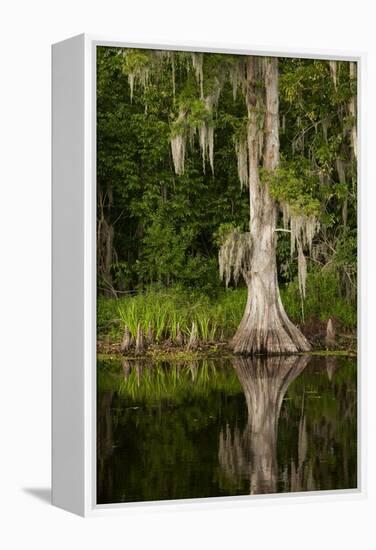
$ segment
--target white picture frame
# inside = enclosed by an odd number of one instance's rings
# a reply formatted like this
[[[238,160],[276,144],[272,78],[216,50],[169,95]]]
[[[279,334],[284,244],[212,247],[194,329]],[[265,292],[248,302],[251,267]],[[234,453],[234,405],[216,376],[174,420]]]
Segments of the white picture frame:
[[[364,330],[365,322],[365,200],[365,133],[364,100],[366,61],[366,54],[314,50],[289,50],[277,51],[245,45],[199,43],[137,44],[105,37],[99,37],[83,34],[53,45],[52,51],[52,264],[52,501],[54,505],[82,516],[116,513],[142,507],[167,507],[175,509],[184,507],[209,508],[220,506],[246,506],[273,503],[283,503],[365,498],[366,492],[366,443],[365,439],[366,399],[366,375]],[[358,124],[359,146],[358,175],[358,266],[359,271],[358,286],[358,488],[347,490],[182,500],[96,505],[96,157],[96,46],[109,46],[207,52],[213,52],[355,61],[358,66]]]

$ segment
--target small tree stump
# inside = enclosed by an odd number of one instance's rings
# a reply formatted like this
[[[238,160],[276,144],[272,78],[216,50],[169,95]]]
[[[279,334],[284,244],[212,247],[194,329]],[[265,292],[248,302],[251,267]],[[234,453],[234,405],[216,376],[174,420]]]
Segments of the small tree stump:
[[[191,328],[190,335],[187,347],[187,350],[192,350],[197,349],[198,345],[198,340],[197,329],[195,323],[196,322],[192,322],[192,326]]]
[[[121,352],[123,353],[127,351],[130,348],[131,344],[131,337],[129,329],[127,325],[126,324],[124,331],[123,339],[121,345]]]
[[[106,335],[105,335],[103,343],[105,352],[108,353],[110,352],[110,338],[108,334]]]
[[[184,338],[180,328],[180,324],[178,322],[177,326],[176,337],[176,343],[178,346],[182,346],[184,343]]]
[[[331,318],[329,318],[326,329],[325,344],[328,349],[335,347],[336,341],[336,334],[334,326]]]
[[[136,342],[135,353],[137,354],[141,354],[143,353],[145,349],[144,338],[140,324],[138,324],[137,329]]]
[[[147,342],[149,345],[153,343],[154,341],[154,337],[152,328],[150,323],[148,324],[147,339],[146,337]]]

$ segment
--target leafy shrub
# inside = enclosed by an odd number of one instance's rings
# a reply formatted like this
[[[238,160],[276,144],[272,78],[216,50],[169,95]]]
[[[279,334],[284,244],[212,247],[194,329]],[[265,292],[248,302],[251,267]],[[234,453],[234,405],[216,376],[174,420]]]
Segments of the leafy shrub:
[[[356,328],[357,316],[356,305],[342,296],[339,278],[335,272],[331,271],[313,271],[308,274],[307,281],[307,290],[306,297],[303,303],[304,319],[315,317],[322,321],[326,321],[330,318],[336,318],[345,329],[352,329]],[[298,281],[294,280],[281,289],[281,293],[282,301],[289,316],[295,323],[302,323],[302,303],[300,299],[299,292]]]

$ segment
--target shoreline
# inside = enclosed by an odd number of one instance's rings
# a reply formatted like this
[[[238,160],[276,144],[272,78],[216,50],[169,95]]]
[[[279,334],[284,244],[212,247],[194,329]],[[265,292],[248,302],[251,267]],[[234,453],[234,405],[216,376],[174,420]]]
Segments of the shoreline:
[[[120,349],[120,345],[115,344],[108,346],[98,345],[96,354],[97,360],[118,360],[122,359],[138,361],[136,360],[192,360],[224,358],[234,358],[240,356],[233,353],[227,342],[200,344],[195,350],[189,350],[183,346],[182,347],[163,345],[154,345],[150,346],[141,353],[135,354],[134,348],[124,353]],[[340,347],[333,349],[328,349],[321,347],[313,347],[309,352],[299,352],[295,355],[328,356],[338,356],[357,357],[357,348],[355,344],[355,347]],[[354,338],[355,343],[357,338]]]

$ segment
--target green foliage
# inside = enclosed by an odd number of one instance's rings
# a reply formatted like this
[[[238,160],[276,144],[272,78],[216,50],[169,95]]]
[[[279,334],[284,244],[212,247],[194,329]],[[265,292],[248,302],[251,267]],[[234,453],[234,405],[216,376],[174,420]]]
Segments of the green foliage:
[[[112,341],[116,341],[121,338],[120,323],[121,320],[119,316],[117,299],[107,298],[99,294],[97,297],[97,335],[101,338],[108,335]]]
[[[357,239],[356,230],[352,230],[348,229],[343,234],[342,238],[338,240],[335,252],[333,256],[333,264],[337,267],[343,267],[348,269],[355,273],[357,268],[356,262],[357,248]]]
[[[164,281],[167,282],[179,274],[185,260],[185,253],[187,245],[189,245],[191,238],[189,231],[185,235],[183,230],[180,234],[176,233],[172,224],[169,220],[165,220],[157,215],[152,218],[151,224],[145,230],[143,241],[143,248],[138,267],[138,272],[142,280],[151,282],[155,281],[160,283]]]
[[[264,171],[262,175],[264,180],[269,182],[271,195],[281,202],[287,203],[295,214],[320,217],[320,199],[318,198],[320,185],[318,177],[313,172],[308,160],[298,154],[294,159],[289,161],[282,159],[280,167],[271,174]]]
[[[135,89],[133,102],[130,101],[128,77],[125,62],[116,49],[98,48],[98,131],[98,187],[106,199],[112,194],[112,203],[105,201],[105,218],[114,225],[116,260],[112,266],[113,286],[121,291],[145,287],[151,283],[159,283],[168,286],[178,283],[189,288],[201,288],[213,293],[219,288],[220,282],[216,266],[218,250],[212,236],[222,222],[244,223],[247,218],[248,198],[239,188],[234,149],[231,138],[232,129],[224,115],[236,116],[238,104],[233,102],[231,89],[227,88],[223,93],[224,105],[219,109],[216,123],[215,178],[209,173],[203,175],[201,152],[197,149],[190,152],[184,175],[176,178],[172,166],[170,139],[171,129],[177,121],[171,118],[174,103],[170,65],[164,65],[164,70],[158,70],[158,78],[150,79],[145,90]],[[206,108],[197,95],[197,84],[193,73],[187,81],[187,56],[176,56],[176,106],[185,101],[190,110],[189,124],[198,125],[209,116]],[[189,80],[192,89],[190,94],[185,89]]]
[[[336,272],[332,270],[326,270],[322,271],[312,271],[308,274],[307,281],[307,294],[304,304],[304,311],[305,319],[316,318],[326,323],[330,317],[338,320],[343,327],[347,329],[355,329],[357,320],[356,309],[351,302],[342,295],[341,288],[341,282]],[[281,289],[281,294],[284,305],[289,316],[295,323],[303,323],[299,293],[298,282],[295,280]]]
[[[177,324],[185,337],[189,336],[193,321],[197,327],[199,340],[203,342],[212,342],[231,338],[238,326],[242,317],[248,293],[245,288],[222,290],[212,297],[201,291],[188,291],[181,288],[166,289],[155,287],[134,296],[130,295],[118,299],[99,297],[97,307],[97,328],[99,340],[107,334],[112,342],[120,342],[126,324],[132,336],[136,336],[138,323],[146,335],[150,327],[157,342],[168,340],[175,342],[177,334]],[[336,319],[344,329],[355,329],[357,317],[353,302],[343,295],[341,282],[337,272],[333,270],[315,271],[308,273],[307,284],[307,295],[304,305],[304,316],[306,321],[312,318],[326,322],[331,317]],[[288,315],[296,324],[303,323],[300,297],[297,278],[281,287],[281,296]]]
[[[214,298],[210,299],[206,293],[175,288],[167,290],[155,288],[151,288],[145,292],[134,296],[127,296],[119,299],[103,298],[98,299],[97,313],[98,319],[98,337],[103,338],[107,333],[113,341],[120,342],[125,326],[128,327],[132,336],[136,336],[138,323],[146,336],[150,326],[157,343],[169,339],[173,342],[176,340],[178,323],[181,331],[185,336],[189,336],[193,321],[197,328],[199,339],[204,342],[212,342],[229,338],[235,331],[241,319],[244,310],[246,299],[246,289],[241,289],[222,291]]]
[[[124,60],[122,69],[127,76],[130,73],[135,73],[143,69],[147,68],[150,64],[150,57],[147,50],[127,49],[123,58]]]
[[[179,112],[187,113],[183,120],[174,120],[172,127],[172,135],[180,134],[189,129],[196,129],[204,123],[213,123],[212,117],[212,113],[206,106],[203,100],[195,98],[191,99],[184,98],[180,103]]]
[[[249,222],[249,196],[239,186],[235,143],[245,138],[247,129],[247,110],[242,86],[235,84],[236,98],[229,76],[239,69],[244,72],[244,60],[237,55],[203,54],[203,96],[212,93],[221,80],[221,90],[218,107],[210,110],[203,99],[189,52],[175,52],[173,58],[166,52],[100,47],[97,59],[97,161],[98,218],[102,215],[114,232],[109,281],[103,281],[103,267],[98,266],[98,284],[100,291],[113,287],[123,296],[122,292],[142,292],[151,285],[158,285],[161,292],[178,287],[186,294],[202,293],[212,303],[217,297],[236,296],[223,293],[218,273],[218,249],[228,231],[234,228],[245,231]],[[279,59],[279,84],[281,164],[274,174],[262,173],[262,181],[267,181],[275,201],[289,204],[293,213],[319,216],[321,228],[314,241],[315,261],[308,264],[333,267],[337,273],[335,292],[340,301],[330,300],[331,315],[341,316],[339,304],[347,299],[349,312],[341,314],[348,326],[354,326],[356,290],[356,163],[351,143],[351,132],[355,118],[348,112],[348,103],[356,92],[356,80],[350,77],[348,62],[337,62],[335,83],[327,60]],[[174,172],[171,151],[171,133],[198,129],[203,123],[215,127],[214,148],[215,173],[203,173],[201,152],[197,140],[189,147],[183,176],[177,177]],[[296,257],[291,257],[289,235],[278,233],[277,259],[280,283],[291,282],[291,290],[282,292],[295,319],[300,320],[301,302],[294,288],[297,271]],[[117,312],[107,313],[99,297],[99,331],[116,331]],[[309,280],[318,276],[314,273],[308,280],[306,316],[316,298],[310,295]],[[133,77],[134,88],[132,102],[130,96],[130,83]],[[201,332],[211,331],[203,322]],[[225,327],[225,334],[231,333],[232,328]],[[179,119],[182,110],[186,115]]]

